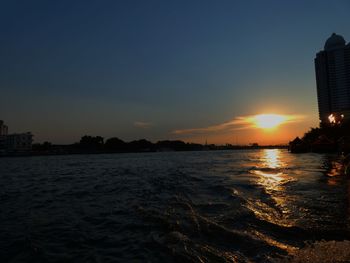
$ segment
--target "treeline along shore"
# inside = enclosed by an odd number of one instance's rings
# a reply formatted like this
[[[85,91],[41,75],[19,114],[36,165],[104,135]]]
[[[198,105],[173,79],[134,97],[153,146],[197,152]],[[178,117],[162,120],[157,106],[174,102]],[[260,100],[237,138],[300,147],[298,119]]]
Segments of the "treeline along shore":
[[[342,123],[322,125],[318,128],[312,128],[307,132],[301,138],[297,137],[289,143],[289,150],[293,153],[303,153],[308,152],[323,153],[327,152],[332,153],[339,152],[337,153],[350,154],[350,122],[345,122],[347,123]]]
[[[165,140],[154,143],[145,139],[143,139],[126,142],[116,137],[110,138],[106,140],[100,136],[91,136],[85,135],[76,143],[68,145],[58,145],[47,142],[33,144],[31,151],[25,152],[12,152],[4,153],[0,156],[26,156],[49,155],[81,154],[92,154],[115,153],[159,152],[182,151],[194,151],[217,150],[236,150],[243,149],[288,148],[288,145],[272,145],[260,146],[256,143],[248,145],[234,145],[230,144],[222,145],[209,144],[187,143],[180,140]]]

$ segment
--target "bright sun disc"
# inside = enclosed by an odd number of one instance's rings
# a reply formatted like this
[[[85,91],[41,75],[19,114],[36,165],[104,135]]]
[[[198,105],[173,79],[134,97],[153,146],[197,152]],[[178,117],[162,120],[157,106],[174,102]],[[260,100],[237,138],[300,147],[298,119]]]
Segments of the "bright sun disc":
[[[267,129],[269,129],[274,128],[287,121],[287,117],[282,115],[274,114],[261,114],[253,117],[253,121],[258,128]]]

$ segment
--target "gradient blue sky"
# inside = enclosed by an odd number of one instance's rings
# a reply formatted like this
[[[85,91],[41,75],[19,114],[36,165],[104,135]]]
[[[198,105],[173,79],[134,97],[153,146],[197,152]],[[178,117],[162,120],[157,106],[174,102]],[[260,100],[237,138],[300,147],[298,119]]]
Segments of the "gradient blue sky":
[[[99,135],[106,137],[117,136],[126,141],[144,137],[153,141],[164,139],[183,139],[191,141],[218,143],[247,143],[255,141],[262,143],[282,143],[318,124],[315,77],[313,59],[333,31],[340,34],[350,41],[350,1],[289,1],[265,0],[231,1],[227,0],[211,1],[85,1],[20,1],[12,0],[0,2],[0,119],[5,120],[11,132],[33,131],[36,141],[48,140],[57,143],[70,143],[76,141],[84,134]],[[267,136],[252,130],[233,130],[196,134],[174,134],[175,130],[202,128],[221,124],[241,116],[253,115],[264,112],[303,115],[303,119],[282,131]]]

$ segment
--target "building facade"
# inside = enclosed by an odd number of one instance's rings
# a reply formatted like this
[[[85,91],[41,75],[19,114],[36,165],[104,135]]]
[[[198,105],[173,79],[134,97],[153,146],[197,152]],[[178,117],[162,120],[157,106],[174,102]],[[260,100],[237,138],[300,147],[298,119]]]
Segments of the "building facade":
[[[4,154],[21,153],[26,153],[30,152],[32,148],[33,136],[30,132],[25,133],[13,134],[8,134],[8,128],[1,119],[0,122],[0,155]]]
[[[33,135],[29,132],[25,133],[17,134],[10,134],[6,136],[6,150],[8,153],[19,152],[27,152],[32,150]]]
[[[0,136],[6,136],[8,133],[8,128],[1,119],[0,122]]]
[[[6,148],[6,139],[8,132],[8,128],[1,119],[0,121],[0,153],[1,153],[5,152]]]
[[[319,114],[319,118],[322,124],[328,124],[334,122],[343,121],[350,119],[350,43],[347,44],[342,36],[333,33],[327,40],[324,46],[324,49],[316,54],[315,65],[317,91]]]

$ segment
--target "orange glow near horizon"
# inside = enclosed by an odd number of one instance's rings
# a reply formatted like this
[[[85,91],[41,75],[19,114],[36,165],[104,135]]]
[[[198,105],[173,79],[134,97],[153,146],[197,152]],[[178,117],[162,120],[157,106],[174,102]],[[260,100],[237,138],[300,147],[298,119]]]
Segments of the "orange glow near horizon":
[[[228,121],[204,127],[174,130],[173,134],[176,139],[180,139],[187,142],[204,143],[207,141],[210,144],[220,144],[247,145],[253,143],[257,143],[261,145],[275,145],[286,144],[297,136],[302,136],[310,127],[314,127],[318,125],[317,118],[310,119],[306,114],[285,114],[279,113],[265,112],[259,114],[242,116],[238,116]]]
[[[288,116],[276,114],[260,114],[254,116],[251,121],[254,123],[257,128],[266,129],[272,129],[276,128],[280,125],[288,121]]]

